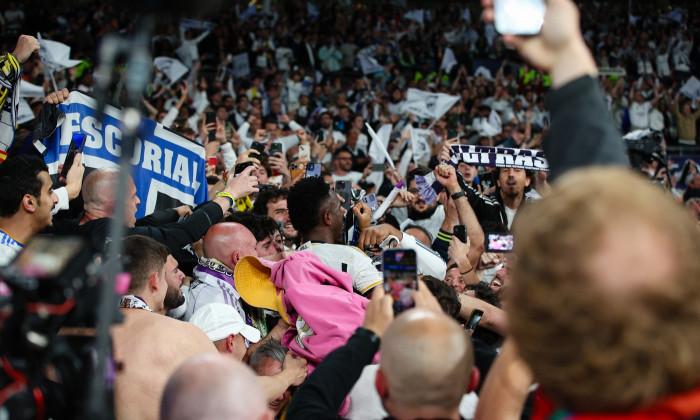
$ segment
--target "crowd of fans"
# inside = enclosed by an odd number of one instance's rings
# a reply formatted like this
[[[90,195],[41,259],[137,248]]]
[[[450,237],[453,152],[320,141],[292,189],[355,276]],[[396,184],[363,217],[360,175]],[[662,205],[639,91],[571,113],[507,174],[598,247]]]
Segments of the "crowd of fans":
[[[132,280],[119,299],[125,321],[113,327],[114,408],[117,419],[258,418],[530,418],[631,418],[692,419],[700,416],[700,342],[692,330],[700,321],[700,236],[700,165],[690,159],[681,168],[667,161],[667,150],[697,153],[700,102],[680,91],[699,71],[698,8],[678,9],[612,2],[586,2],[578,8],[570,0],[550,0],[544,28],[536,37],[501,36],[494,30],[491,0],[481,5],[450,3],[415,12],[399,2],[237,2],[201,19],[163,18],[156,21],[151,44],[153,57],[175,57],[188,71],[175,81],[157,67],[139,105],[145,115],[205,148],[210,201],[134,217],[140,203],[133,179],[128,181],[124,214],[126,234],[123,256]],[[81,236],[100,265],[108,254],[110,221],[123,210],[115,207],[119,171],[107,167],[86,172],[79,152],[64,178],[52,180],[43,160],[26,151],[25,137],[36,129],[34,119],[16,128],[13,148],[0,168],[0,267],[9,266],[36,235]],[[13,76],[43,87],[45,96],[27,99],[34,112],[66,101],[71,89],[93,92],[98,81],[97,49],[106,33],[136,34],[142,18],[105,2],[43,8],[41,1],[9,2],[0,17],[3,51],[12,51],[0,63],[5,93]],[[454,144],[544,150],[550,171],[470,165],[454,155]],[[417,279],[412,308],[395,315],[382,270],[382,252],[393,248],[415,251]],[[408,88],[459,96],[456,104],[435,121],[404,111]],[[661,132],[661,151],[631,170],[621,134]],[[55,73],[39,58],[36,34],[69,45],[79,65]],[[392,164],[375,154],[368,127],[392,126],[386,148]],[[413,129],[425,129],[427,152],[419,155],[411,138]],[[432,201],[420,182],[432,176],[441,190]],[[375,219],[368,195],[390,208]],[[118,81],[112,102],[127,104]],[[516,248],[511,254],[489,250],[488,244]],[[54,415],[79,408],[57,405]],[[466,241],[454,232],[456,226],[465,226]],[[2,283],[1,294],[11,298],[13,291]],[[243,54],[250,70],[239,74]],[[129,62],[116,69],[126,76]]]

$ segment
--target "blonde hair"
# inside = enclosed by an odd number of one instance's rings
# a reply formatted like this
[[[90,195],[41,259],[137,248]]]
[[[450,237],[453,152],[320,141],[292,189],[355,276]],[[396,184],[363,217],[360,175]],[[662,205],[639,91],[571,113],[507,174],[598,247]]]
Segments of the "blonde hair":
[[[559,180],[550,195],[521,213],[514,227],[517,261],[511,293],[510,314],[511,330],[525,361],[529,364],[546,393],[558,404],[579,412],[613,412],[645,407],[662,397],[692,389],[700,383],[700,335],[697,330],[700,325],[700,234],[687,214],[659,188],[631,172],[621,169],[590,168],[571,172]],[[634,237],[640,231],[648,232],[658,243],[658,260],[641,262],[642,270],[650,266],[649,274],[633,278],[621,276],[608,282],[603,281],[606,268],[593,264],[594,258],[616,249],[604,240],[615,234],[616,244]],[[653,278],[652,274],[658,266],[668,267],[665,278]],[[644,245],[630,240],[630,253]],[[634,223],[635,229],[624,229]],[[653,265],[658,261],[670,264]]]

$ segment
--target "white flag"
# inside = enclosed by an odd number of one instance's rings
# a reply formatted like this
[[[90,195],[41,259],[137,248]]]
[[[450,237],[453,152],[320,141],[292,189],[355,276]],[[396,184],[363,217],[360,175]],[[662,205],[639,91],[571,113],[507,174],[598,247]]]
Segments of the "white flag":
[[[52,73],[76,66],[81,63],[81,60],[71,60],[70,55],[71,47],[62,43],[43,39],[38,32],[37,37],[40,43],[40,47],[39,54],[43,62],[48,66]]]
[[[459,96],[440,93],[435,93],[409,88],[406,97],[406,102],[403,106],[401,111],[411,113],[417,116],[428,119],[439,119],[459,100]]]
[[[22,79],[20,80],[19,97],[30,97],[28,98],[38,97],[42,98],[45,96],[44,89],[42,86],[35,85],[26,81]]]
[[[188,73],[189,69],[180,61],[174,58],[161,56],[154,59],[154,66],[166,76],[169,80],[169,86],[181,79],[184,75]]]
[[[420,9],[421,10],[416,10],[407,12],[403,17],[404,19],[411,20],[418,22],[421,26],[424,26],[424,20],[425,14],[424,10]]]
[[[482,76],[486,79],[491,81],[494,79],[490,70],[482,66],[479,66],[474,73],[475,77]]]
[[[458,64],[456,58],[452,49],[450,48],[446,48],[443,57],[441,64],[440,69],[445,71],[446,73],[450,73],[451,69]]]
[[[431,149],[428,142],[429,137],[431,133],[431,130],[423,129],[416,129],[409,125],[411,146],[413,152],[414,162],[424,164],[430,161],[431,155]]]
[[[700,82],[697,78],[693,76],[684,84],[680,90],[680,94],[681,93],[688,97],[696,100],[700,100]]]
[[[387,124],[381,127],[378,133],[375,133],[374,131],[368,123],[366,123],[369,133],[372,138],[369,150],[369,154],[373,163],[378,164],[384,163],[385,161],[390,165],[392,169],[396,169],[394,164],[387,150],[391,132],[393,128],[391,124]]]
[[[360,55],[358,57],[363,74],[367,75],[368,74],[372,74],[381,72],[385,69],[372,57],[364,56]]]
[[[18,125],[34,120],[35,116],[30,106],[25,99],[20,99],[18,103],[19,105],[17,114],[16,121]]]
[[[233,73],[235,78],[240,78],[249,75],[250,71],[249,58],[247,53],[240,53],[242,54],[235,55],[232,60],[233,66]]]

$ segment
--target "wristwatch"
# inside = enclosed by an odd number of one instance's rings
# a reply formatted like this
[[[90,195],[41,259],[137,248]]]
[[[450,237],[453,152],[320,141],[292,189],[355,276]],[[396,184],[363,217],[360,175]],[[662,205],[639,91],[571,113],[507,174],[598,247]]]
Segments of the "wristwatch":
[[[378,347],[381,340],[379,336],[372,331],[363,327],[358,327],[354,334],[355,335],[367,338],[371,343],[376,345]]]
[[[466,195],[466,193],[462,190],[459,191],[451,195],[451,198],[454,200],[456,200],[462,197],[465,197]]]

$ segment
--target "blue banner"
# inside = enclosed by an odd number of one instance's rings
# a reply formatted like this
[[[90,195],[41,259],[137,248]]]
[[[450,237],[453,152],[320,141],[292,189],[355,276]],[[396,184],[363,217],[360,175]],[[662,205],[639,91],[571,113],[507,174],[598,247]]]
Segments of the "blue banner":
[[[181,204],[198,205],[208,200],[208,186],[206,181],[204,148],[198,144],[169,130],[152,120],[142,117],[133,157],[131,174],[134,180],[141,203],[135,216],[140,219],[156,210],[174,207]],[[101,122],[96,117],[96,99],[77,91],[72,91],[67,101],[58,106],[66,115],[65,122],[44,142],[47,149],[45,161],[49,167],[49,173],[53,175],[58,173],[58,165],[64,161],[74,133],[82,133],[86,135],[83,153],[83,161],[87,172],[94,168],[117,167],[121,151],[122,126],[120,109],[107,105]]]

